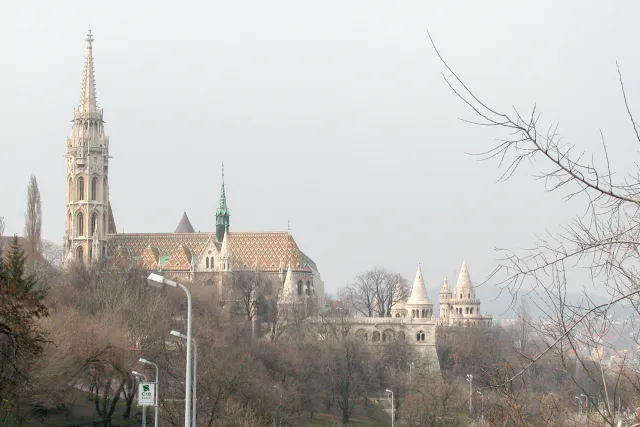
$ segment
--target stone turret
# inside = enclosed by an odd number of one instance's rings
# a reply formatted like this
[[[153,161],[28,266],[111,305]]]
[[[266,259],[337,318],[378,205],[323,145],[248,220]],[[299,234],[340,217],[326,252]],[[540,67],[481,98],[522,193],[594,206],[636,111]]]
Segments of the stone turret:
[[[456,286],[451,299],[449,317],[453,323],[459,326],[467,326],[477,324],[485,321],[484,317],[480,315],[480,300],[476,298],[476,293],[472,283],[468,269],[465,261],[463,261]]]
[[[229,233],[225,230],[222,242],[220,253],[220,261],[221,271],[228,272],[232,271],[232,264],[231,255],[230,240]]]
[[[394,287],[392,306],[389,314],[392,317],[406,317],[406,312],[405,307],[406,301],[402,297],[402,292],[400,280],[400,274],[399,277]]]
[[[447,277],[445,275],[444,279],[443,284],[440,290],[439,297],[440,312],[439,313],[439,319],[443,321],[447,321],[449,317],[450,311],[450,304],[452,297],[452,293],[448,283]]]
[[[411,294],[405,305],[405,308],[409,317],[414,318],[431,318],[433,311],[433,305],[429,299],[426,290],[420,264],[418,264],[416,275],[413,285]]]

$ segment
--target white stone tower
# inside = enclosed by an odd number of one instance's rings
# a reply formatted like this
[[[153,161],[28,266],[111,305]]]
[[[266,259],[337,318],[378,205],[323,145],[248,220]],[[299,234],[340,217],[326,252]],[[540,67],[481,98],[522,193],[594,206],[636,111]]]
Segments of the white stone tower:
[[[452,293],[448,284],[446,275],[439,293],[439,320],[444,324],[448,324],[451,308],[450,304],[452,297]]]
[[[104,130],[103,110],[99,109],[97,104],[92,46],[93,38],[89,30],[86,41],[86,52],[80,102],[79,106],[74,109],[71,134],[67,139],[67,147],[66,156],[67,160],[65,234],[63,243],[65,262],[76,260],[86,263],[104,258],[106,247],[106,234],[111,231],[110,222],[108,175],[109,140]]]
[[[467,320],[473,320],[480,315],[480,301],[476,297],[476,293],[471,281],[465,260],[463,262],[457,283],[453,293],[452,308],[457,316]]]
[[[433,305],[429,299],[426,290],[420,264],[418,264],[416,276],[412,289],[411,295],[406,302],[404,307],[406,310],[408,316],[412,318],[426,318],[428,319],[432,317],[433,309]]]

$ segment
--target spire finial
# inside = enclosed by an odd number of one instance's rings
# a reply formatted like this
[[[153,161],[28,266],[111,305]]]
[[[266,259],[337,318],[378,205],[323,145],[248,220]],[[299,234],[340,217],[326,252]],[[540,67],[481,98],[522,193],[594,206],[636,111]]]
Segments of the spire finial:
[[[82,113],[97,113],[97,101],[95,85],[95,80],[94,63],[92,50],[93,36],[90,28],[86,39],[86,52],[81,94],[79,110]]]
[[[222,162],[222,182],[224,186],[224,162]]]
[[[86,41],[87,43],[87,48],[91,49],[92,47],[92,43],[94,39],[93,38],[91,28],[89,28],[87,35]]]

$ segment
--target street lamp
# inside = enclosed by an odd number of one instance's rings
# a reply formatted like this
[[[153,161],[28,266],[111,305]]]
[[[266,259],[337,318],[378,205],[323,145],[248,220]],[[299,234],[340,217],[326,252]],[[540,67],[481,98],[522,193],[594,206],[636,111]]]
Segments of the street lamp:
[[[386,392],[391,394],[391,407],[392,405],[391,412],[391,416],[392,422],[391,427],[393,427],[394,423],[394,402],[393,391],[386,389]]]
[[[146,425],[146,411],[147,407],[148,406],[144,405],[142,407],[142,426],[145,427]],[[142,377],[145,382],[147,382],[147,378],[146,375],[143,374],[136,371],[132,371],[133,376]]]
[[[585,398],[585,413],[589,413],[588,412],[589,405],[588,396],[584,394],[581,394],[580,396]]]
[[[578,399],[579,403],[579,414],[581,417],[582,413],[582,399],[580,397],[576,396],[575,395],[575,399]]]
[[[185,411],[184,426],[189,427],[191,420],[191,407],[190,403],[192,395],[191,394],[191,383],[192,337],[192,298],[188,288],[180,283],[164,278],[162,275],[151,273],[147,279],[148,284],[153,287],[162,288],[166,286],[179,287],[186,293],[188,306],[187,311],[187,343],[186,366],[185,402]]]
[[[194,348],[193,365],[193,383],[192,406],[192,427],[196,427],[197,389],[197,345],[195,339],[191,339]],[[170,335],[187,340],[187,336],[177,331],[174,330],[170,331]]]
[[[470,384],[469,397],[469,411],[470,417],[472,414],[472,408],[473,392],[472,383],[473,379],[473,375],[471,374],[467,374],[466,379],[469,383]]]
[[[484,410],[484,395],[481,391],[477,391],[475,392],[481,395],[481,413],[483,416]]]
[[[153,362],[147,360],[143,358],[139,358],[139,362],[144,364],[153,365],[155,368],[156,373],[155,376],[155,399],[154,422],[154,427],[158,427],[158,414],[159,416],[158,400],[159,384],[158,386],[159,378],[159,370],[158,365]]]

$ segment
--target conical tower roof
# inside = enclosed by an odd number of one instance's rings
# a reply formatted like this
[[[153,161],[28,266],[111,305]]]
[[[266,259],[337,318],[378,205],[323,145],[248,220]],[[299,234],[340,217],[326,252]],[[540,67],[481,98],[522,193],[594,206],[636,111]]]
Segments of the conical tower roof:
[[[406,305],[421,305],[432,304],[429,299],[427,295],[426,289],[423,277],[420,264],[418,264],[416,275],[413,285],[411,295],[407,301]]]
[[[230,245],[229,240],[230,240],[228,232],[225,230],[220,253],[220,258],[223,259],[229,259],[231,254]]]
[[[285,280],[283,285],[283,289],[278,303],[290,303],[295,302],[296,298],[296,285],[293,280],[292,273],[291,265],[289,264]]]
[[[176,228],[174,232],[175,233],[194,233],[195,231],[186,213],[187,212],[183,212],[183,215]]]
[[[445,275],[442,287],[440,293],[450,293],[451,291],[449,286],[447,277]]]
[[[456,286],[457,289],[470,289],[473,287],[469,272],[466,263],[466,261],[463,261],[463,262],[458,279]]]

